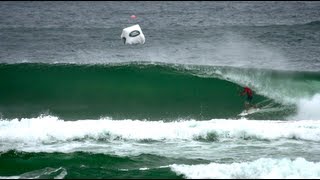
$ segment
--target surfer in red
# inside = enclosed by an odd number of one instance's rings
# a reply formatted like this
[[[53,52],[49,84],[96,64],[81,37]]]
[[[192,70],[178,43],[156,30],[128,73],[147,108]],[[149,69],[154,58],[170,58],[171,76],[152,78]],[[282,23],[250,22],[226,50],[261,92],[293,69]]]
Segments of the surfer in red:
[[[246,95],[247,95],[246,101],[245,103],[245,107],[247,111],[249,108],[250,108],[253,97],[253,93],[251,89],[250,88],[246,86],[240,94],[241,96]],[[251,107],[256,107],[254,106],[253,106]]]

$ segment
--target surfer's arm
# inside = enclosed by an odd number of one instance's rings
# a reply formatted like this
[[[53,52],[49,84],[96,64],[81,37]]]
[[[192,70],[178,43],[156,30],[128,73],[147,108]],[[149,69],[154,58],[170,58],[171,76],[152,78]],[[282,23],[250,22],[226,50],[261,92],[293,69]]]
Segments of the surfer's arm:
[[[245,94],[245,90],[244,90],[238,94],[241,96],[243,96]]]

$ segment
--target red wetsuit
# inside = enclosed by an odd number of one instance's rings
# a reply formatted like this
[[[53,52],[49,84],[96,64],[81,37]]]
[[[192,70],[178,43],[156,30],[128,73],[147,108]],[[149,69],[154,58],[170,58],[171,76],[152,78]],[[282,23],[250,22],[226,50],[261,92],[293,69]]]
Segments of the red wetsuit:
[[[242,95],[247,94],[248,96],[252,97],[252,90],[250,89],[251,88],[245,87],[242,93]]]

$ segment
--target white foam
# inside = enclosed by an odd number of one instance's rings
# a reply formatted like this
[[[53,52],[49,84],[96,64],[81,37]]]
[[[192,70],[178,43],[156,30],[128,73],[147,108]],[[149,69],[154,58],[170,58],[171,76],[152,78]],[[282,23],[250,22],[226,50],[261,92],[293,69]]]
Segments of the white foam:
[[[129,140],[138,141],[136,140],[177,141],[185,140],[192,141],[201,138],[207,138],[213,134],[218,140],[229,139],[244,139],[251,138],[260,140],[274,140],[283,138],[316,141],[320,141],[320,121],[314,121],[310,120],[302,121],[275,121],[247,120],[243,119],[239,120],[234,120],[216,119],[204,121],[198,121],[194,120],[184,121],[165,122],[161,121],[125,120],[114,120],[106,118],[95,120],[64,121],[52,116],[42,116],[42,117],[26,119],[0,120],[0,144],[5,144],[20,143],[32,145],[36,145],[42,143],[68,142],[79,139],[87,139],[113,141]]]
[[[129,169],[117,169],[120,171],[129,171]]]
[[[0,179],[20,179],[20,176],[0,176]]]
[[[49,178],[46,176],[49,176],[54,173],[60,172],[59,174],[54,177],[54,179],[62,179],[68,174],[66,169],[61,167],[56,169],[48,167],[38,170],[36,170],[24,173],[20,175],[16,176],[0,176],[0,179],[40,179],[46,178],[45,179]],[[45,177],[40,177],[43,176]]]
[[[305,119],[316,120],[320,120],[320,108],[319,110],[320,104],[320,94],[317,94],[310,98],[306,98],[302,99],[298,102],[298,107],[297,114],[293,117],[290,118],[294,119]]]
[[[195,179],[211,179],[215,178],[242,179],[260,179],[265,178],[269,179],[300,178],[320,178],[320,162],[309,162],[302,158],[298,158],[294,160],[286,159],[276,159],[262,158],[252,162],[247,162],[227,164],[212,163],[208,164],[190,165],[180,165],[174,164],[169,166],[171,170],[175,172],[179,175],[183,174],[186,178]]]
[[[141,171],[149,170],[151,168],[144,167],[143,168],[139,168],[140,172]]]

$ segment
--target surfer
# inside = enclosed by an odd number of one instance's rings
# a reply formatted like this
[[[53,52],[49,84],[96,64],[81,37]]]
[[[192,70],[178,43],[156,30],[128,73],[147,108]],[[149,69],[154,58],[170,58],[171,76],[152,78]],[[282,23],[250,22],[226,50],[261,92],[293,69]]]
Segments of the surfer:
[[[240,94],[240,96],[242,96],[246,94],[247,96],[245,103],[245,109],[247,110],[251,107],[252,107],[256,108],[254,107],[256,106],[252,105],[251,104],[253,97],[253,93],[251,89],[249,87],[245,86],[243,90]]]

